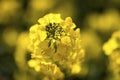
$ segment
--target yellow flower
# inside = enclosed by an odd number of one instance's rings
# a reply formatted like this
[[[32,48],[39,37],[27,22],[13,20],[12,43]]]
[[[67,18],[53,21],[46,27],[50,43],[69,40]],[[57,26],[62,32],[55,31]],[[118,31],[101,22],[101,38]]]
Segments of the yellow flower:
[[[109,42],[106,42],[103,46],[103,50],[104,50],[106,55],[110,55],[113,51],[120,47],[120,35],[119,37],[120,31],[116,31],[118,32],[113,33],[112,37],[107,41]]]
[[[60,14],[53,14],[51,13],[47,15],[42,18],[41,17],[38,21],[40,24],[41,25],[44,27],[50,23],[60,23],[64,20],[62,20]]]
[[[34,68],[36,71],[40,71],[47,75],[52,74],[54,76],[58,73],[60,73],[62,75],[61,69],[64,68],[64,69],[72,71],[71,73],[79,73],[81,68],[80,65],[81,55],[83,55],[83,52],[80,43],[81,42],[80,37],[80,29],[73,30],[77,26],[71,21],[73,20],[69,17],[67,17],[64,21],[61,17],[60,14],[55,14],[51,13],[38,20],[39,24],[33,25],[30,29],[30,30],[29,34],[31,43],[30,42],[31,52],[31,57],[32,59],[28,62],[29,66]],[[70,66],[74,63],[75,65],[77,62],[77,66],[76,65],[72,67]],[[77,67],[77,69],[78,70],[73,69],[73,67]],[[74,59],[73,57],[74,55]],[[63,67],[60,67],[61,66]]]
[[[72,67],[72,74],[78,74],[81,70],[81,66],[80,68],[79,64],[74,64]]]
[[[42,27],[37,24],[35,25],[33,25],[30,29],[30,39],[34,41],[38,39],[39,37],[39,41],[43,41],[46,37],[47,36],[45,31],[39,30],[39,27]]]
[[[72,29],[76,27],[74,23],[73,23],[71,18],[69,17],[67,17],[63,23],[62,25],[64,29],[67,28],[71,28]]]
[[[34,71],[38,71],[36,72],[40,71],[39,61],[34,60],[30,60],[28,63],[29,66],[34,68],[36,70]]]
[[[61,37],[61,42],[66,45],[69,45],[71,42],[70,37],[66,36],[62,38]]]
[[[104,53],[108,55],[109,63],[108,69],[110,73],[111,72],[113,74],[109,76],[113,76],[112,79],[113,80],[119,80],[120,78],[120,74],[119,76],[120,68],[119,70],[120,64],[120,34],[119,36],[120,32],[120,31],[117,31],[113,33],[112,36],[108,41],[108,42],[105,43],[103,47],[103,50],[106,52]],[[110,78],[111,80],[111,77]]]
[[[112,39],[111,39],[106,43],[104,44],[103,49],[105,51],[106,55],[110,55],[112,52],[113,51],[119,46],[114,38]]]

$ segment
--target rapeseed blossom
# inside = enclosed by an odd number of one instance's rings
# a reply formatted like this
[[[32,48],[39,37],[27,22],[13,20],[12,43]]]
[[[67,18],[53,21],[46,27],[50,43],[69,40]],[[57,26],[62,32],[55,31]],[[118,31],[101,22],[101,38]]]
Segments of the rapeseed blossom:
[[[29,36],[31,41],[30,44],[29,48],[31,52],[31,59],[28,63],[29,66],[33,68],[38,72],[41,72],[50,76],[58,77],[57,74],[61,75],[60,78],[64,78],[62,77],[64,76],[62,70],[64,70],[68,72],[70,71],[69,75],[70,74],[77,74],[80,72],[81,68],[81,66],[80,65],[85,54],[84,55],[84,51],[81,47],[80,42],[81,44],[80,33],[80,29],[75,29],[76,27],[77,26],[73,23],[71,18],[69,17],[65,18],[65,20],[62,19],[60,15],[61,14],[55,14],[51,13],[47,15],[46,15],[38,20],[39,23],[34,25],[30,28]]]
[[[25,73],[29,71],[26,61],[27,62],[26,58],[27,52],[27,48],[29,41],[29,39],[28,32],[21,32],[20,34],[19,32],[16,42],[16,47],[14,55],[14,59],[16,63],[16,65],[18,70],[14,72],[14,76],[15,80],[21,80],[19,79],[24,80],[28,80],[26,79],[31,80],[33,79],[29,79],[32,77],[30,76],[28,76],[30,75]]]
[[[116,31],[118,32],[113,33],[112,37],[103,45],[103,50],[104,50],[106,55],[111,55],[115,50],[120,48],[120,34],[119,36],[120,32],[120,31]]]
[[[120,67],[119,69],[120,63],[120,34],[119,36],[120,32],[120,31],[115,31],[117,32],[114,32],[112,36],[108,41],[109,42],[106,42],[103,46],[103,50],[104,50],[106,55],[107,55],[109,60],[109,64],[108,69],[110,73],[109,79],[107,80],[119,80],[120,78],[120,73],[119,75],[120,71]]]

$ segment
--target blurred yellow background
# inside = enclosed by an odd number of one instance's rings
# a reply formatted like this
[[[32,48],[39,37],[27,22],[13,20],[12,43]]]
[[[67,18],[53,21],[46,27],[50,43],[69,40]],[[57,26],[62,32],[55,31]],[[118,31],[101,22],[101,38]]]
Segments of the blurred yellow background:
[[[43,79],[44,80],[50,80],[46,77],[43,78],[43,75],[40,75],[40,73],[35,71],[31,68],[29,67],[27,62],[31,58],[29,53],[31,52],[27,51],[28,40],[28,35],[30,26],[34,24],[38,23],[38,19],[49,13],[59,13],[64,20],[65,18],[66,17],[71,17],[74,23],[76,24],[77,28],[80,28],[81,42],[82,47],[85,51],[85,55],[83,63],[81,68],[78,68],[75,64],[75,68],[80,70],[80,74],[68,76],[66,74],[64,80],[120,80],[120,67],[119,69],[120,63],[120,14],[120,0],[0,0],[0,80],[41,80],[42,77]]]

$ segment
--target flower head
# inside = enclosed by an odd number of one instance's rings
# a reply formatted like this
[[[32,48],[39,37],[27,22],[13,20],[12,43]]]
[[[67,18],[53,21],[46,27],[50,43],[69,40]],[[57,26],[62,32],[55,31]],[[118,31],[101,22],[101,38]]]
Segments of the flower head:
[[[74,30],[74,28],[77,26],[71,21],[73,20],[69,17],[67,17],[64,21],[61,17],[60,14],[55,14],[51,13],[38,20],[39,24],[34,25],[30,28],[30,32],[29,34],[31,43],[30,45],[32,54],[31,55],[32,61],[30,60],[28,64],[32,67],[34,67],[36,71],[44,71],[44,68],[47,67],[49,68],[48,72],[49,71],[55,74],[58,72],[61,73],[61,67],[58,66],[62,66],[62,68],[69,69],[71,69],[73,73],[74,73],[72,69],[73,68],[72,65],[77,65],[78,68],[79,68],[80,61],[83,56],[81,57],[84,53],[81,47],[80,42],[81,42],[80,37],[80,30],[78,29]],[[77,69],[76,68],[75,72],[80,72],[80,69]],[[79,71],[76,71],[77,70]]]
[[[103,51],[104,50],[106,55],[108,55],[109,63],[108,69],[110,73],[111,71],[113,78],[112,76],[112,80],[119,80],[120,78],[120,34],[119,36],[120,32],[120,31],[115,31],[117,32],[114,32],[112,36],[108,41],[108,42],[105,43],[103,47]],[[111,74],[109,78],[111,79]]]

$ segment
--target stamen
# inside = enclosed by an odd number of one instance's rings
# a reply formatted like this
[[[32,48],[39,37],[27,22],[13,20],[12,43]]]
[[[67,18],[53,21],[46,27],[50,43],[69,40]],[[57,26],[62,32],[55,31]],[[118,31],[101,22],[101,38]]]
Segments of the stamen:
[[[63,30],[61,26],[60,27],[59,23],[49,23],[46,27],[47,34],[47,38],[50,39],[60,40],[60,39],[62,35]]]
[[[55,42],[56,40],[60,40],[62,35],[62,32],[64,32],[62,27],[62,28],[59,23],[50,23],[46,26],[47,38],[46,39],[50,39],[48,46],[50,47],[51,45],[54,46],[55,52],[57,51],[57,45],[56,42]],[[55,41],[54,41],[55,40]]]

